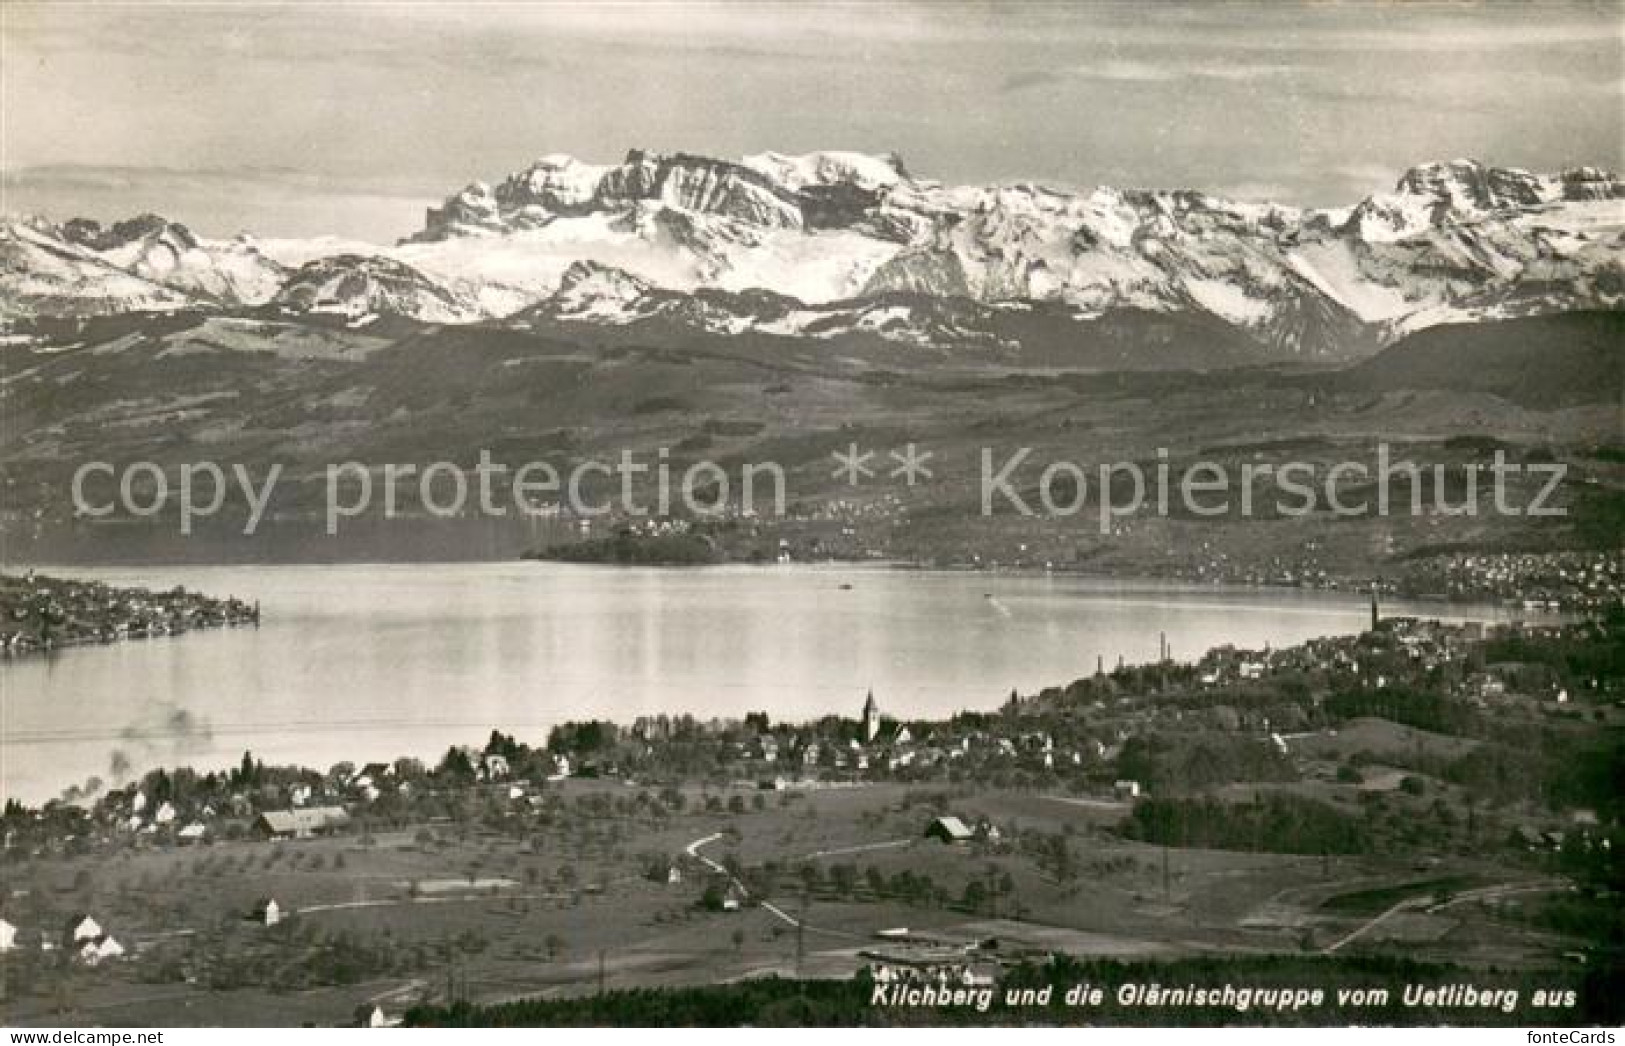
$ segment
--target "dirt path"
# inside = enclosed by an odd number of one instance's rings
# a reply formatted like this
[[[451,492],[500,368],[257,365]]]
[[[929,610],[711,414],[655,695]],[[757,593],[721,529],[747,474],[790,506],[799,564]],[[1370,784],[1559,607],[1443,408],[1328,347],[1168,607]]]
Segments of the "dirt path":
[[[1416,896],[1405,898],[1332,943],[1322,951],[1326,954],[1332,954],[1358,939],[1393,916],[1405,911],[1421,909],[1429,915],[1461,903],[1493,899],[1518,893],[1543,892],[1567,888],[1568,884],[1562,880],[1547,879],[1485,887],[1461,892],[1442,902],[1432,904],[1429,896]]]

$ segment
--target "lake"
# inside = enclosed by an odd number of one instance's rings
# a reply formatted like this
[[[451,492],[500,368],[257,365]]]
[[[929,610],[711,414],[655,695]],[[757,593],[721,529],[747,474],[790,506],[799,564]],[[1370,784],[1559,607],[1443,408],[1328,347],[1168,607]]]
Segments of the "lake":
[[[1164,631],[1177,658],[1188,659],[1225,642],[1255,648],[1364,629],[1370,615],[1367,600],[1354,593],[1209,588],[1047,576],[1010,576],[849,566],[724,567],[681,570],[514,563],[41,568],[43,572],[160,588],[181,584],[214,595],[261,601],[263,625],[91,648],[0,664],[0,790],[34,803],[111,769],[185,764],[204,769],[233,766],[246,748],[265,761],[318,767],[412,755],[435,760],[453,743],[481,743],[495,727],[535,744],[564,719],[607,718],[621,722],[656,713],[735,717],[760,709],[777,721],[800,721],[832,712],[856,716],[870,687],[887,715],[934,716],[999,706],[1013,687],[1027,693],[1092,673],[1098,663],[1154,661]],[[1457,618],[1496,618],[1496,609],[1395,604],[1384,611]]]

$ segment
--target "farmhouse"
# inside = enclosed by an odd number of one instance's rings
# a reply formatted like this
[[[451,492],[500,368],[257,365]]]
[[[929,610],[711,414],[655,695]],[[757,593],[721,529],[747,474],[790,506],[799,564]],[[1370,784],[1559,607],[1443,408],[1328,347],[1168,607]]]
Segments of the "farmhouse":
[[[126,954],[126,950],[116,939],[109,935],[104,935],[94,940],[85,940],[76,953],[76,959],[88,966],[95,966],[104,961],[120,958]]]
[[[105,960],[114,959],[125,956],[125,948],[103,929],[97,921],[85,914],[76,914],[67,921],[63,937],[63,947],[66,952],[84,964],[94,966]]]
[[[975,832],[957,816],[942,816],[932,820],[924,833],[926,838],[934,838],[948,844],[965,843],[974,838]]]
[[[254,825],[255,832],[263,837],[275,839],[301,838],[334,834],[348,828],[350,824],[349,814],[341,807],[325,806],[279,811],[265,811],[257,818]]]
[[[68,920],[64,934],[65,947],[73,948],[85,941],[94,941],[106,935],[104,929],[89,915],[80,913],[73,916]]]

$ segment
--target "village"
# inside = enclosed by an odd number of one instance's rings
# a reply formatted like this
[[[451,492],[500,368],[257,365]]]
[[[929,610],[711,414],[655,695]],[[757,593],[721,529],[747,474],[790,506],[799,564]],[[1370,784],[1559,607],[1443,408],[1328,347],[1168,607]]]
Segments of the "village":
[[[161,768],[89,799],[5,807],[0,936],[7,1017],[21,1023],[82,1019],[134,1024],[173,1020],[204,993],[271,1023],[391,1023],[416,1005],[712,982],[720,976],[859,977],[886,984],[992,985],[1015,963],[1061,954],[1152,957],[1262,949],[1291,955],[1393,953],[1508,965],[1583,962],[1617,925],[1621,797],[1615,784],[1625,706],[1621,614],[1551,625],[1459,625],[1382,615],[1374,599],[1369,629],[1274,650],[1213,649],[1195,661],[1099,666],[1092,676],[940,722],[892,718],[872,692],[849,715],[800,724],[658,716],[627,723],[564,722],[535,746],[495,730],[483,746],[452,745],[435,766],[410,757],[316,769],[268,766],[247,753],[230,769]]]
[[[30,572],[21,576],[0,575],[0,658],[37,655],[72,646],[157,638],[182,634],[190,630],[253,625],[259,622],[259,607],[234,598],[218,599],[178,588],[163,592],[132,588],[118,588],[101,583],[47,577]]]

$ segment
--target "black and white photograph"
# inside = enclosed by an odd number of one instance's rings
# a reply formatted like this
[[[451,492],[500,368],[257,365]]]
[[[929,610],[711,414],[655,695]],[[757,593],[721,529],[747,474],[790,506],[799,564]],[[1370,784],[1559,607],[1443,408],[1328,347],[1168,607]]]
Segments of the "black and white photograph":
[[[195,1029],[420,1028],[441,1041],[477,1041],[499,1028],[1173,1029],[1185,1041],[1211,1028],[1503,1029],[1509,1043],[1612,1044],[1625,1012],[1625,6],[1618,0],[367,2],[0,2],[0,1020],[13,1042],[206,1043]]]

